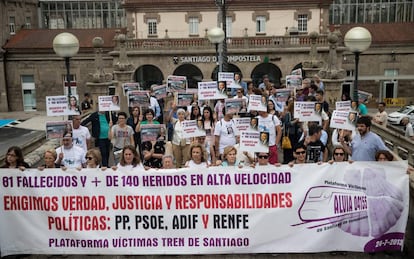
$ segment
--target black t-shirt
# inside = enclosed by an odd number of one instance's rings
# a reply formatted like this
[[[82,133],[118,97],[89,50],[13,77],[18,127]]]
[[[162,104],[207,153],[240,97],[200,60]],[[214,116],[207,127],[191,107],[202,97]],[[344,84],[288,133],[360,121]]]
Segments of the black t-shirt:
[[[81,109],[83,110],[87,110],[91,109],[91,104],[90,102],[85,100],[85,102],[84,100],[81,104]]]
[[[321,155],[325,149],[325,145],[319,140],[316,140],[318,141],[308,143],[308,144],[306,147],[306,163],[316,163],[322,161],[322,155]],[[303,144],[303,140],[302,142],[299,144]]]

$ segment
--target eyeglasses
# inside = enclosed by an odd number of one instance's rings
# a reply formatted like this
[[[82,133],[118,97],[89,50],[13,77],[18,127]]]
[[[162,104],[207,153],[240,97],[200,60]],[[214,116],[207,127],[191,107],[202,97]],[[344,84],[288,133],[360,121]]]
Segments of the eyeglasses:
[[[305,151],[301,151],[297,152],[294,152],[299,155],[300,154],[305,154],[307,152]]]
[[[268,155],[258,155],[258,158],[263,159],[267,159],[268,157]]]
[[[344,156],[344,153],[334,153],[334,155],[339,156]]]
[[[93,157],[85,157],[85,159],[89,160],[93,160]]]

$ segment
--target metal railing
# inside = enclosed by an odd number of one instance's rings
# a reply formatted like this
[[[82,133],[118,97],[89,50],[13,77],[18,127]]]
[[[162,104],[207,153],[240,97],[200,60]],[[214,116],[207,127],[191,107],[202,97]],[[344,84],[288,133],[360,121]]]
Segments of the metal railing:
[[[396,154],[403,159],[408,161],[411,166],[414,166],[414,141],[411,140],[405,137],[400,131],[380,126],[374,123],[373,123],[371,127],[372,131],[381,137],[384,141],[387,146]]]
[[[304,47],[311,46],[313,40],[307,35],[297,35],[295,36],[269,36],[247,37],[239,37],[227,38],[227,44],[228,48],[236,49],[239,48],[261,48],[284,47]],[[207,49],[211,48],[212,43],[206,38],[166,38],[162,39],[128,39],[126,42],[127,49]],[[315,44],[318,46],[328,46],[327,35],[320,35],[315,39]]]

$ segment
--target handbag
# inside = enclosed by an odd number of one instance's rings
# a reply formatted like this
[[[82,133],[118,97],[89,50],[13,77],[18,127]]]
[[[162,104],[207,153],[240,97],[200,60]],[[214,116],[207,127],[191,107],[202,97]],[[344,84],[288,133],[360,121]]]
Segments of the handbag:
[[[289,137],[289,129],[287,133],[287,134],[284,135],[282,139],[282,149],[292,149],[292,145]]]

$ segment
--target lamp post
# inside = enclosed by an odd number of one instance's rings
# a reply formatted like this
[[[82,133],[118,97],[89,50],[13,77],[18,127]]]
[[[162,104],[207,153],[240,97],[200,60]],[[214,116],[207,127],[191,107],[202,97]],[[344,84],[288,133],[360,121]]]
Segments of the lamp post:
[[[359,58],[360,54],[369,48],[371,44],[372,38],[371,34],[368,30],[362,27],[354,27],[345,34],[344,41],[345,46],[352,52],[354,53],[355,57],[355,74],[353,94],[353,101],[356,101],[358,104],[358,74]]]
[[[59,34],[54,38],[53,43],[53,48],[55,52],[58,56],[62,57],[65,59],[66,71],[66,80],[68,84],[68,98],[70,98],[72,94],[71,92],[70,67],[70,58],[74,56],[78,53],[79,49],[79,41],[76,36],[70,33],[65,32]]]
[[[218,62],[219,58],[218,49],[218,45],[224,41],[225,35],[224,31],[220,28],[218,27],[214,27],[207,32],[207,36],[210,42],[214,44],[215,44],[216,54],[216,59]],[[222,63],[219,63],[219,72],[223,72],[223,70]]]
[[[220,55],[221,61],[220,59],[221,71],[219,72],[228,72],[227,53],[227,23],[226,25],[227,11],[226,0],[215,0],[215,5],[219,8],[218,21],[219,25],[221,22],[221,27],[224,32],[224,38],[222,42],[221,51],[221,57]]]

